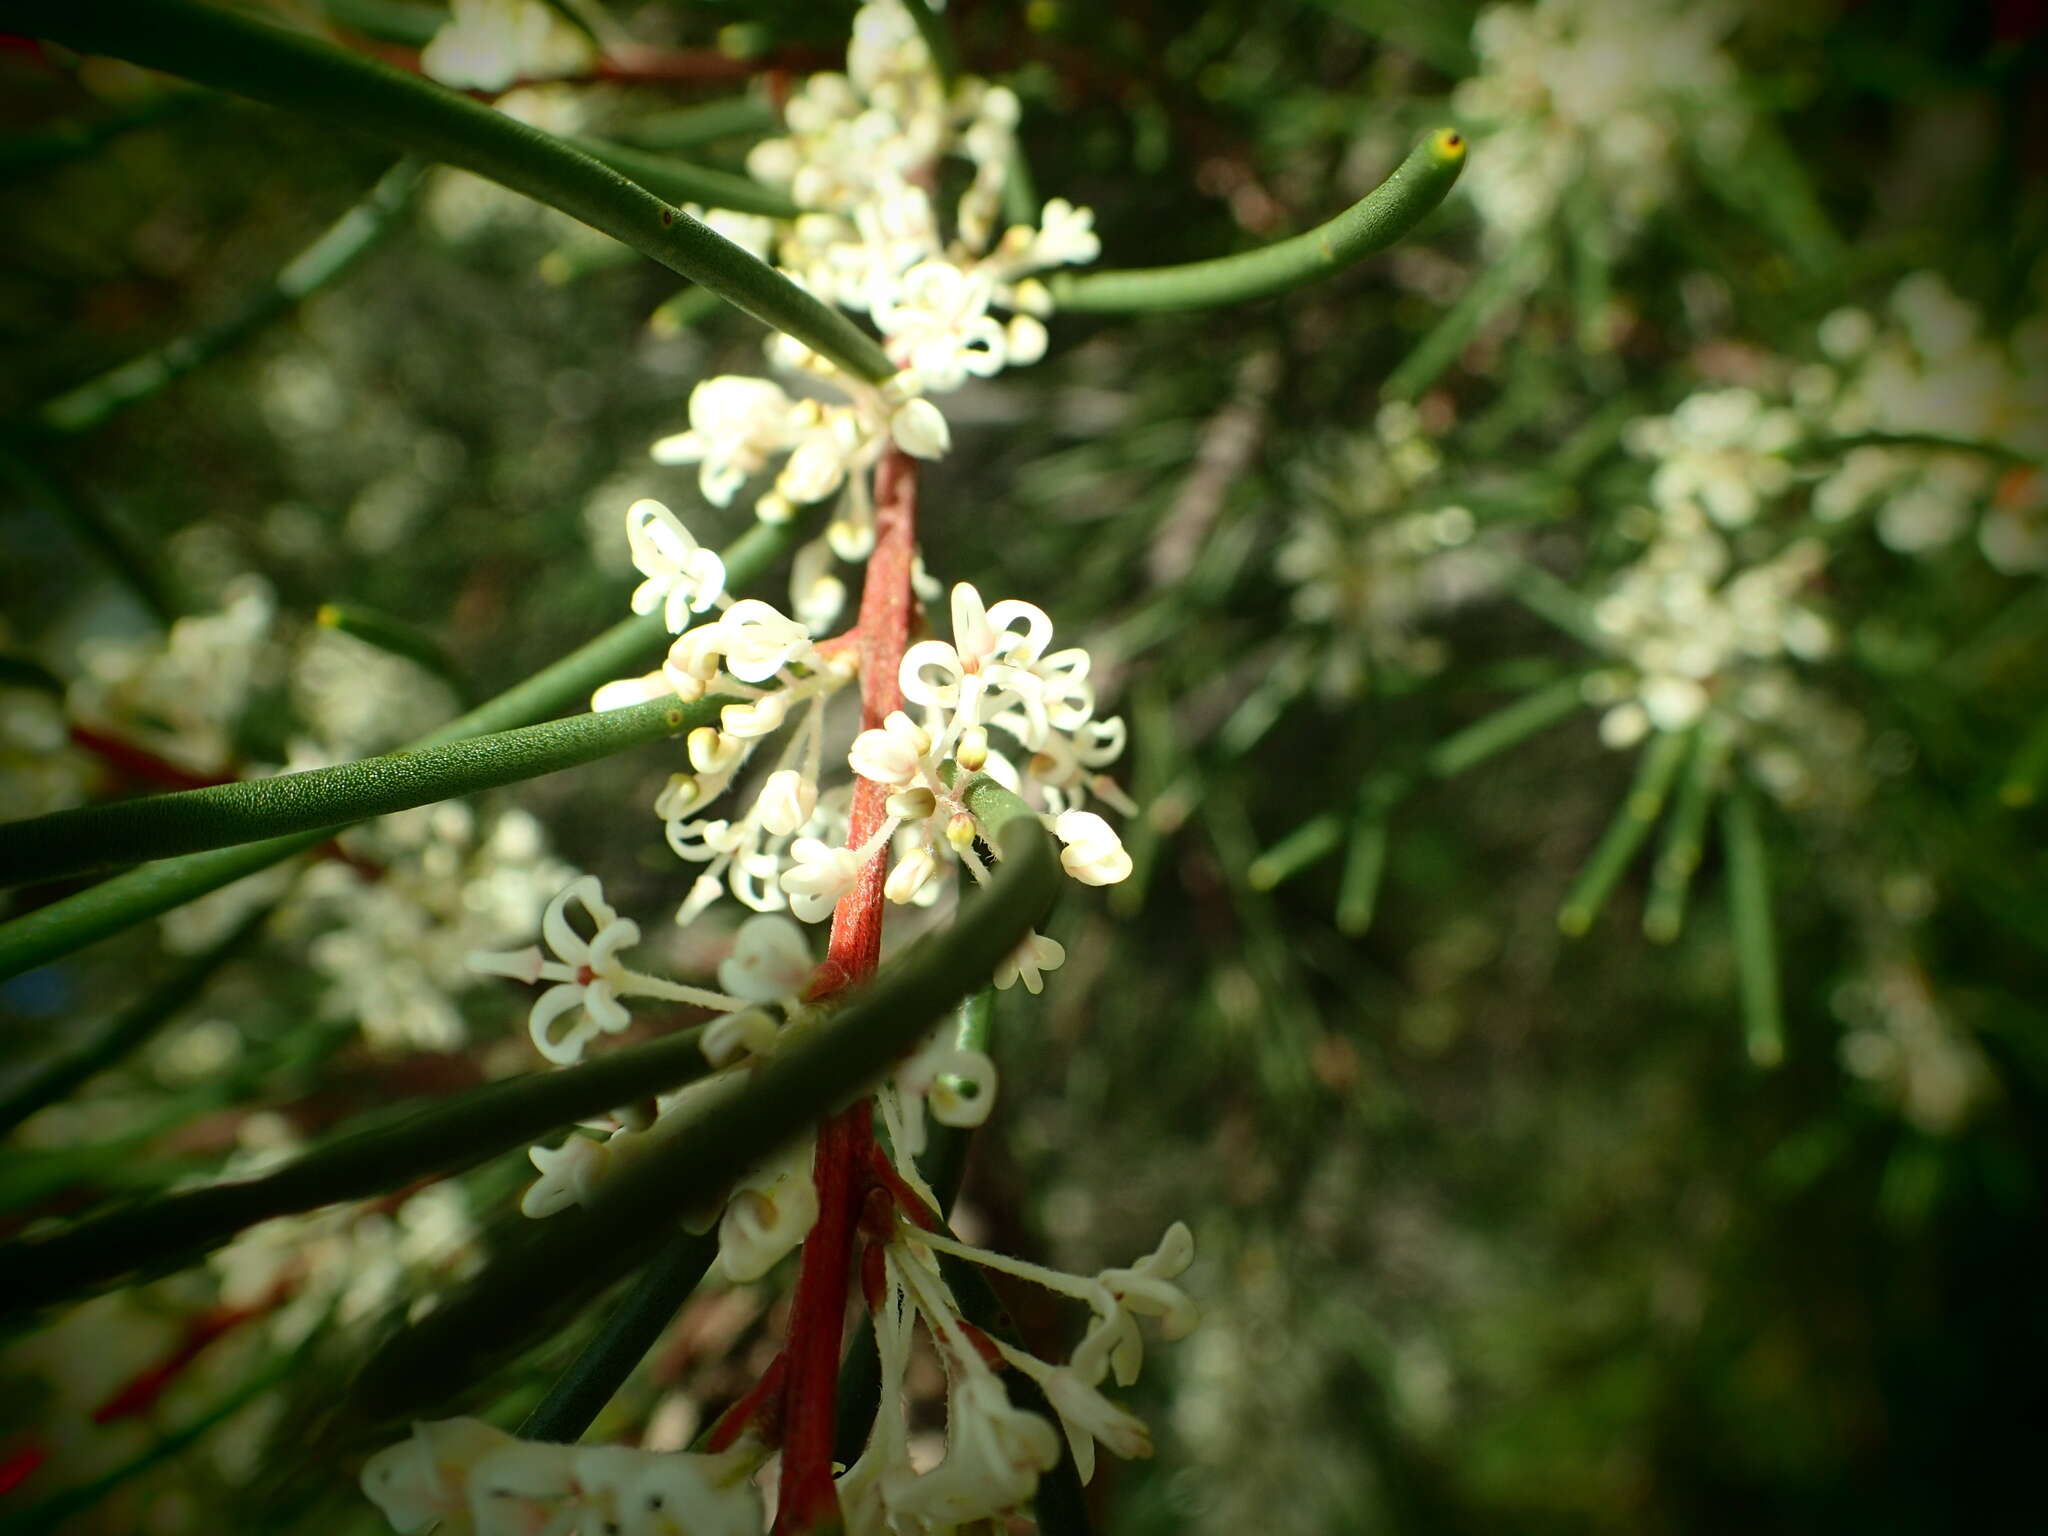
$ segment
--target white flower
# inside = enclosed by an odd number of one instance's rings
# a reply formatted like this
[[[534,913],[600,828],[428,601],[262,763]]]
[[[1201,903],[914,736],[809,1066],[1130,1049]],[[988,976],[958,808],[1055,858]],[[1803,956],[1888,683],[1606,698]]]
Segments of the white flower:
[[[773,771],[765,782],[757,800],[760,819],[765,830],[774,836],[786,836],[794,833],[811,819],[817,804],[818,788],[814,779],[795,769],[784,768]]]
[[[630,1022],[626,1008],[617,1000],[627,975],[619,953],[640,941],[640,929],[604,901],[597,878],[583,875],[550,901],[542,917],[542,934],[556,960],[545,961],[538,946],[511,953],[477,953],[468,959],[471,969],[531,982],[545,979],[557,982],[537,999],[530,1013],[529,1030],[536,1046],[548,1060],[565,1065],[579,1061],[586,1043],[600,1032],[617,1034]],[[587,942],[570,926],[565,909],[573,899],[594,923],[594,935]],[[556,1032],[554,1024],[580,1007],[582,1016],[564,1032]]]
[[[1094,231],[1094,215],[1090,208],[1076,206],[1061,197],[1046,201],[1041,213],[1039,230],[1033,243],[1032,252],[1035,265],[1084,264],[1093,261],[1100,255],[1100,240]]]
[[[988,378],[1001,370],[1007,361],[1007,340],[1002,325],[986,313],[993,294],[993,279],[985,273],[970,273],[946,260],[932,260],[918,263],[898,279],[892,296],[874,307],[874,319],[884,335],[887,352],[898,368],[913,371],[926,388],[940,394],[956,389],[971,375]]]
[[[1162,1336],[1170,1340],[1186,1336],[1200,1320],[1195,1304],[1174,1282],[1191,1266],[1195,1252],[1192,1232],[1184,1222],[1176,1221],[1166,1230],[1155,1250],[1130,1266],[1105,1270],[1098,1278],[1123,1305],[1133,1313],[1160,1318]]]
[[[1022,1503],[1035,1492],[1039,1476],[1058,1462],[1059,1438],[1053,1427],[1038,1415],[1013,1407],[995,1375],[977,1360],[953,1380],[948,1399],[948,1455],[937,1468],[905,1486],[887,1491],[888,1501],[895,1515],[944,1526],[993,1517]]]
[[[729,375],[703,381],[692,392],[689,403],[690,430],[658,440],[650,451],[657,462],[665,464],[700,463],[700,488],[707,501],[726,507],[746,480],[764,469],[770,457],[792,446],[795,408],[785,392],[769,380]]]
[[[476,1419],[458,1419],[416,1425],[411,1438],[373,1454],[365,1463],[359,1480],[362,1488],[398,1532],[420,1532],[434,1522],[463,1521],[467,1516],[467,1482],[472,1468],[486,1455],[515,1443],[510,1435]]]
[[[729,1280],[739,1284],[758,1279],[805,1239],[819,1213],[813,1177],[815,1138],[806,1137],[756,1168],[741,1180],[730,1194],[720,1225],[719,1267]]]
[[[541,1175],[521,1199],[521,1212],[531,1218],[543,1218],[574,1205],[588,1203],[608,1168],[607,1145],[574,1133],[557,1149],[537,1145],[529,1149],[529,1158]]]
[[[479,1459],[470,1470],[468,1485],[470,1518],[475,1536],[538,1536],[573,1528],[574,1500],[580,1491],[575,1473],[576,1447],[533,1441],[512,1440]]]
[[[1053,831],[1064,845],[1060,861],[1068,874],[1085,884],[1099,886],[1118,883],[1131,874],[1133,863],[1114,830],[1098,814],[1082,811],[1068,811],[1055,819]]]
[[[420,53],[420,69],[430,77],[457,90],[501,91],[523,79],[543,79],[578,74],[590,65],[592,49],[587,37],[541,0],[451,0],[449,16]]]
[[[731,605],[714,627],[717,632],[716,645],[725,658],[725,669],[742,682],[760,684],[769,680],[810,648],[810,635],[802,626],[779,612],[768,603],[755,599],[744,599]]]
[[[803,922],[812,923],[824,920],[858,880],[863,861],[853,850],[831,846],[815,838],[798,838],[789,849],[795,865],[780,875],[779,886],[790,897],[790,910]]]
[[[998,963],[993,976],[994,985],[1000,990],[1007,990],[1021,980],[1028,993],[1038,995],[1043,989],[1042,973],[1058,969],[1064,963],[1065,950],[1058,942],[1030,930],[1012,952]]]
[[[780,914],[760,914],[746,920],[737,931],[732,952],[718,969],[719,984],[726,992],[751,1002],[772,1002],[792,1000],[802,995],[815,965],[802,928]]]
[[[931,736],[899,709],[885,716],[882,727],[863,731],[855,737],[848,754],[849,765],[860,776],[885,785],[899,787],[911,784],[920,771],[921,761],[932,748]]]
[[[897,861],[885,881],[884,894],[891,903],[906,904],[915,901],[924,891],[937,869],[937,859],[927,848],[919,847],[913,849]]]
[[[626,515],[631,560],[646,578],[631,596],[632,611],[647,614],[662,606],[665,626],[673,635],[687,629],[690,610],[709,611],[723,592],[725,577],[723,562],[715,552],[700,547],[672,512],[656,500],[642,499],[633,503]]]
[[[1084,1485],[1092,1480],[1098,1442],[1123,1460],[1150,1457],[1153,1448],[1149,1430],[1143,1421],[1109,1401],[1098,1388],[1106,1363],[1086,1343],[1067,1367],[1052,1367],[1035,1357],[997,1341],[1004,1358],[1039,1384],[1057,1415],[1074,1460],[1078,1478]]]

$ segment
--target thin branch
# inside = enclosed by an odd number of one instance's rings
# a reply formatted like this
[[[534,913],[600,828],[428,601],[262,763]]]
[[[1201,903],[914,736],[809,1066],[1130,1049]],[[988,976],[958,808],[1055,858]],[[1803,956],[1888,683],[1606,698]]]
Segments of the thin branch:
[[[659,197],[565,142],[455,92],[300,34],[191,0],[10,0],[8,26],[88,52],[121,58],[384,139],[408,152],[472,171],[551,206],[623,242],[794,338],[857,377],[879,382],[895,372],[877,343],[843,315]]]

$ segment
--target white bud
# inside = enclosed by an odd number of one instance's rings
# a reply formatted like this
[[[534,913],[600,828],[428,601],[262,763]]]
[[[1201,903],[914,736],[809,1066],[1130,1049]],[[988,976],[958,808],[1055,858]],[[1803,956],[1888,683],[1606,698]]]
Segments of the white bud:
[[[939,409],[927,399],[918,398],[908,401],[897,409],[890,419],[891,437],[902,451],[916,458],[934,460],[942,457],[950,448],[950,434],[948,424]]]
[[[815,809],[818,793],[816,784],[795,769],[781,769],[771,774],[763,786],[757,803],[762,825],[771,835],[783,836],[792,834],[809,821]]]
[[[885,896],[893,903],[906,904],[914,900],[936,871],[936,861],[928,850],[920,848],[914,850],[898,861],[885,882]]]

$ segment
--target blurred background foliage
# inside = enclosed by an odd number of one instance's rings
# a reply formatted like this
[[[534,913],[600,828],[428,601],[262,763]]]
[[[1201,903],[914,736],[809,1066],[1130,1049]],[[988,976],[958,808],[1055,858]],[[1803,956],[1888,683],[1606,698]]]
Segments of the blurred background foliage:
[[[1656,843],[1578,938],[1557,914],[1632,780],[1584,710],[1449,778],[1415,769],[1435,743],[1599,659],[1556,622],[1638,552],[1645,469],[1624,431],[1705,386],[1755,382],[1845,303],[1878,312],[1906,273],[1938,270],[1998,337],[2043,308],[2043,8],[1786,0],[1727,12],[1728,96],[1769,127],[1774,152],[1677,145],[1667,192],[1625,231],[1591,172],[1507,251],[1462,192],[1401,248],[1319,288],[1220,314],[1056,320],[1048,361],[953,397],[954,453],[926,479],[924,551],[936,573],[1040,604],[1095,657],[1132,726],[1133,881],[1057,913],[1070,961],[1039,1000],[1004,994],[997,1035],[1004,1096],[967,1183],[973,1220],[1026,1253],[1093,1270],[1177,1217],[1195,1228],[1204,1326],[1141,1389],[1159,1457],[1103,1474],[1104,1528],[1119,1531],[1938,1529],[2022,1494],[2044,1423],[2043,1093],[2048,1091],[2048,871],[2037,804],[2048,694],[2041,572],[1994,568],[1968,540],[1925,551],[1841,537],[1823,582],[1841,644],[1809,674],[1843,731],[1814,796],[1762,806],[1783,1004],[1782,1064],[1762,1070],[1746,1046],[1720,840],[1708,839],[1683,932],[1661,945],[1640,932]],[[155,622],[96,545],[118,541],[186,612],[215,612],[259,576],[275,608],[225,748],[242,765],[377,751],[533,670],[617,618],[631,582],[617,522],[634,496],[668,499],[708,544],[741,530],[645,454],[701,377],[755,366],[758,330],[676,295],[673,277],[461,173],[432,171],[349,272],[88,433],[50,431],[44,404],[112,366],[235,318],[392,164],[377,146],[116,65],[0,49],[0,416],[10,422],[0,588],[8,655],[72,683],[93,644],[147,641]],[[1302,227],[1369,188],[1477,70],[1471,5],[1327,0],[955,4],[966,63],[1017,88],[1037,186],[1094,208],[1111,264],[1187,261]],[[101,1300],[0,1354],[0,1466],[22,1469],[0,1516],[102,1531],[377,1529],[340,1468],[303,1465],[273,1371],[289,1361],[300,1403],[332,1390],[405,1285],[281,1331],[258,1305],[137,1414],[90,1415],[220,1304],[205,1269]],[[522,1062],[521,999],[485,986],[454,1001],[467,1042],[366,1035],[308,951],[331,912],[240,954],[157,1040],[15,1132],[0,1197],[12,1229],[112,1190],[152,1186]],[[741,60],[730,78],[579,86],[574,111],[609,136],[837,55],[850,6],[732,1],[607,7],[639,42]],[[600,873],[623,911],[654,912],[684,887],[645,810],[669,764],[654,750],[491,796],[532,813],[559,861]],[[768,1295],[701,1297],[604,1422],[619,1434],[716,1410],[761,1363]],[[0,990],[10,1052],[26,1056],[131,1002],[167,940],[136,931]],[[451,1248],[385,1235],[408,1285],[446,1284],[505,1217],[525,1165],[514,1155],[460,1182],[473,1233]],[[418,626],[444,649],[460,687],[317,628],[328,603],[358,603]],[[400,51],[431,34],[432,6],[350,0],[327,15],[356,46]],[[1362,911],[1354,807],[1398,778],[1375,904]],[[77,751],[38,735],[27,680],[10,692],[8,767],[30,780]],[[556,1340],[465,1401],[509,1418],[568,1356]],[[217,1406],[229,1424],[163,1461],[150,1448]],[[1458,506],[1438,550],[1397,520]],[[367,1266],[355,1227],[309,1262]],[[78,1513],[34,1500],[106,1474]],[[737,170],[745,137],[687,151]],[[85,762],[72,795],[125,787]]]

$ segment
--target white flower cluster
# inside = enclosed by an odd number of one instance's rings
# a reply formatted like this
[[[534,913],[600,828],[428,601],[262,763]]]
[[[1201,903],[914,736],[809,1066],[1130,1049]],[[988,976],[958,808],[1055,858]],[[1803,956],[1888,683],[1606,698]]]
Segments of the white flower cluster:
[[[1824,547],[1812,539],[1796,540],[1770,559],[1735,570],[1729,543],[1696,509],[1685,505],[1662,516],[1658,535],[1638,560],[1620,572],[1593,610],[1594,626],[1627,667],[1589,679],[1589,701],[1607,706],[1600,727],[1602,739],[1616,749],[1634,745],[1652,731],[1685,731],[1718,705],[1737,721],[1775,717],[1789,702],[1782,666],[1784,659],[1815,660],[1831,651],[1835,637],[1829,624],[1799,597],[1826,563]]]
[[[443,1536],[541,1536],[545,1533],[607,1533],[611,1536],[758,1536],[764,1525],[760,1498],[748,1478],[757,1455],[657,1452],[607,1445],[579,1446],[520,1440],[479,1420],[466,1418],[416,1424],[411,1437],[368,1458],[360,1485],[399,1533],[438,1531]]]
[[[459,90],[502,91],[518,82],[556,78],[582,73],[595,60],[590,37],[570,22],[560,8],[543,0],[450,0],[449,15],[421,52],[420,68],[430,77]]]
[[[387,817],[342,835],[350,860],[324,860],[302,875],[277,923],[284,933],[312,931],[306,958],[328,984],[320,1007],[328,1016],[356,1019],[373,1049],[454,1050],[468,1038],[458,997],[479,981],[467,958],[480,947],[506,944],[533,929],[549,899],[573,873],[549,854],[540,824],[524,811],[506,808],[479,825],[477,814],[463,802],[448,802]]]
[[[1978,310],[1955,295],[1940,275],[1923,271],[1902,279],[1890,297],[1884,325],[1861,310],[1840,310],[1823,321],[1818,340],[1828,363],[1802,371],[1794,384],[1818,431],[1841,436],[1869,433],[1928,436],[2003,449],[2040,463],[2048,451],[2048,315],[2037,314],[2002,339],[1987,333]],[[1980,547],[1996,568],[2014,573],[2048,569],[2048,478],[2037,469],[2014,469],[1982,451],[1931,446],[1869,444],[1853,448],[1814,490],[1814,514],[1833,522],[1873,512],[1877,535],[1890,548],[1910,554],[1947,547],[1976,523]]]
[[[75,721],[113,735],[193,775],[218,776],[230,773],[236,759],[235,732],[252,692],[277,678],[280,660],[274,594],[260,578],[243,576],[228,583],[220,609],[175,619],[166,633],[133,640],[92,640],[81,648],[82,673],[69,690],[66,706]]]
[[[1052,298],[1032,274],[1099,255],[1091,212],[1055,198],[1044,205],[1037,228],[1015,224],[996,237],[997,215],[1014,157],[1019,104],[1013,92],[969,76],[947,91],[902,0],[865,0],[856,16],[845,72],[809,76],[786,107],[787,136],[757,144],[747,164],[756,179],[786,188],[806,212],[791,221],[708,213],[707,222],[821,298],[871,319],[899,373],[880,388],[852,379],[793,339],[779,334],[767,343],[771,363],[842,392],[845,403],[793,396],[769,380],[725,375],[698,384],[689,401],[689,428],[652,446],[657,462],[699,465],[699,489],[714,505],[729,505],[745,483],[780,462],[771,488],[754,502],[762,520],[785,521],[797,506],[845,497],[828,537],[831,551],[846,560],[864,559],[871,514],[865,476],[890,443],[919,458],[940,458],[950,446],[948,423],[928,397],[1043,357]],[[945,230],[928,189],[935,169],[948,157],[964,158],[972,173]]]
[[[1092,1479],[1098,1446],[1127,1459],[1151,1454],[1150,1434],[1144,1422],[1110,1400],[1101,1389],[1107,1376],[1126,1388],[1137,1379],[1144,1355],[1138,1317],[1155,1318],[1166,1339],[1183,1338],[1197,1322],[1194,1304],[1175,1282],[1193,1260],[1193,1238],[1185,1224],[1174,1223],[1150,1256],[1092,1277],[1070,1275],[969,1246],[926,1226],[901,1207],[866,1235],[881,1264],[869,1268],[869,1304],[881,1364],[883,1405],[861,1456],[838,1481],[841,1512],[850,1536],[951,1530],[1012,1512],[1034,1494],[1040,1476],[1057,1463],[1063,1434],[1083,1483]],[[975,1329],[967,1320],[937,1261],[942,1254],[1017,1277],[1088,1304],[1092,1324],[1067,1364],[1057,1366]],[[902,1410],[912,1337],[922,1319],[946,1373],[947,1412],[946,1458],[922,1474],[913,1465]],[[995,1370],[998,1360],[1038,1384],[1059,1424],[1014,1405]],[[909,1193],[921,1200],[929,1193],[913,1182]]]
[[[1350,434],[1302,464],[1294,483],[1302,507],[1273,558],[1275,573],[1294,588],[1290,606],[1298,620],[1335,632],[1316,639],[1313,663],[1318,691],[1330,704],[1342,703],[1363,691],[1375,670],[1386,666],[1424,674],[1441,668],[1447,656],[1442,642],[1418,632],[1425,620],[1484,594],[1495,584],[1495,562],[1474,544],[1475,518],[1464,505],[1432,505],[1428,487],[1442,461],[1412,405],[1395,401],[1381,408],[1371,432]]]
[[[1790,455],[1805,436],[1804,424],[1790,407],[1770,406],[1751,388],[1734,387],[1699,391],[1686,398],[1670,415],[1642,418],[1631,424],[1626,437],[1630,452],[1655,463],[1649,487],[1652,504],[1669,517],[1697,511],[1725,530],[1741,528],[1754,522],[1760,511],[1794,485],[1797,474]]]
[[[986,607],[974,587],[961,583],[951,593],[953,641],[920,640],[902,657],[898,682],[908,708],[855,738],[846,759],[854,774],[890,788],[887,822],[860,848],[845,848],[850,783],[823,784],[825,705],[851,681],[857,661],[849,650],[820,651],[807,627],[759,600],[732,601],[711,621],[680,629],[661,671],[605,685],[591,701],[600,710],[658,697],[732,696],[717,725],[700,727],[686,741],[693,772],[674,775],[655,803],[673,852],[704,867],[677,913],[677,923],[690,923],[727,890],[755,912],[790,911],[806,923],[823,921],[885,846],[895,846],[886,895],[898,904],[938,898],[934,877],[959,862],[978,880],[986,869],[972,849],[982,830],[960,796],[967,775],[983,771],[1040,808],[1063,845],[1064,869],[1085,884],[1113,884],[1128,875],[1132,862],[1093,800],[1128,814],[1135,809],[1104,771],[1123,751],[1127,734],[1121,717],[1097,718],[1089,654],[1081,648],[1050,649],[1052,623],[1041,609],[1014,599]],[[723,602],[723,571],[666,507],[645,499],[628,510],[629,539],[643,580],[632,602],[641,613],[661,609],[672,630]],[[771,770],[757,781],[750,807],[734,818],[698,814],[733,786],[763,744],[793,721]],[[1040,939],[1018,971],[1034,991],[1037,971],[1057,965],[1057,946]]]
[[[1589,204],[1626,234],[1671,196],[1678,150],[1688,138],[1704,135],[1718,147],[1739,141],[1746,123],[1733,95],[1734,67],[1718,45],[1733,19],[1726,6],[1671,0],[1539,0],[1532,6],[1498,3],[1479,14],[1471,36],[1479,70],[1456,87],[1454,108],[1490,130],[1463,179],[1484,223],[1501,246],[1548,226],[1578,185],[1588,183]]]

